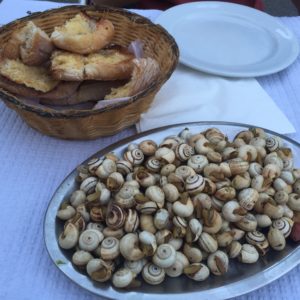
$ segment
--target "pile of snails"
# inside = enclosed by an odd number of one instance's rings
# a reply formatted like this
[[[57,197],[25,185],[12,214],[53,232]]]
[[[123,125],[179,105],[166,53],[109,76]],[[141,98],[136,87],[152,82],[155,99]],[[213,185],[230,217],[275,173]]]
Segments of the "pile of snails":
[[[64,222],[64,228],[57,239],[61,248],[73,251],[72,262],[76,268],[85,272],[94,280],[100,282],[111,280],[116,288],[128,288],[137,287],[140,283],[139,278],[152,285],[160,284],[166,276],[175,277],[183,275],[197,281],[202,281],[208,278],[211,273],[218,276],[227,273],[229,266],[229,259],[237,259],[240,263],[253,264],[271,248],[278,251],[283,250],[286,245],[286,239],[289,235],[299,242],[299,228],[294,230],[294,222],[299,227],[300,217],[300,169],[295,168],[291,149],[287,148],[279,137],[267,135],[265,131],[259,128],[252,128],[238,133],[231,142],[218,128],[210,128],[200,133],[193,134],[187,127],[177,135],[167,137],[159,144],[151,140],[144,140],[139,143],[129,144],[120,158],[113,153],[108,153],[100,158],[93,158],[85,165],[79,165],[77,179],[79,188],[62,204],[57,213],[57,217]]]

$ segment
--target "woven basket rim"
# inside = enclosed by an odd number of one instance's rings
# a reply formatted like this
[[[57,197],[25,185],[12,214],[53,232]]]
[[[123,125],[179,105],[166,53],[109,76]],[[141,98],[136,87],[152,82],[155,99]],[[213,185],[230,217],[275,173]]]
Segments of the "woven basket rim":
[[[128,18],[129,20],[139,24],[143,24],[149,26],[154,27],[158,30],[160,34],[164,35],[169,42],[175,58],[167,74],[163,77],[160,76],[157,80],[153,81],[146,89],[133,96],[129,97],[128,101],[121,103],[98,109],[84,110],[64,110],[60,111],[45,107],[45,109],[25,103],[16,96],[0,88],[0,95],[4,101],[7,101],[24,110],[35,113],[43,117],[56,118],[66,118],[70,119],[90,116],[106,112],[132,104],[134,102],[139,101],[142,97],[146,96],[157,89],[170,78],[178,63],[179,55],[179,48],[174,38],[163,27],[158,24],[154,24],[151,20],[138,14],[125,9],[112,7],[103,5],[69,5],[61,7],[47,10],[40,12],[36,12],[32,13],[27,16],[17,19],[1,27],[0,28],[0,34],[12,28],[15,24],[28,21],[36,17],[42,16],[49,13],[62,12],[71,9],[78,9],[78,11],[93,11],[118,13]]]

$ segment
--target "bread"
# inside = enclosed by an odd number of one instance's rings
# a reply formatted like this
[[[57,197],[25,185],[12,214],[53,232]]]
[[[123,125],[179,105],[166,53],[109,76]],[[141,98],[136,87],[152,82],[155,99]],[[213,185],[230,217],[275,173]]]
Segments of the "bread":
[[[48,71],[45,67],[29,66],[25,65],[19,60],[15,60],[4,58],[0,58],[0,74],[10,80],[16,83],[25,85],[27,87],[32,88],[37,91],[47,92],[55,88],[59,81],[53,79],[48,73]]]
[[[13,32],[12,36],[4,47],[2,55],[7,58],[12,59],[16,59],[21,58],[24,63],[28,65],[39,65],[48,60],[53,50],[53,45],[50,39],[46,33],[36,26],[33,22],[29,21],[24,27],[20,29]]]
[[[74,81],[91,80],[101,80],[105,81],[110,80],[118,80],[129,79],[133,70],[133,54],[123,48],[115,47],[112,49],[105,49],[100,51],[100,52],[83,56],[62,51],[55,51],[52,56],[51,63],[51,68],[52,76],[58,80],[70,80]]]
[[[145,89],[159,77],[160,69],[157,61],[151,58],[143,58],[139,59],[133,59],[134,67],[133,72],[130,81],[125,85],[118,88],[112,88],[111,93],[105,96],[105,100],[120,98],[129,97],[137,94]]]
[[[114,27],[112,23],[107,19],[103,19],[96,21],[93,19],[82,13],[79,13],[73,18],[65,22],[64,26],[56,27],[51,35],[51,39],[57,48],[80,54],[88,54],[97,51],[101,49],[111,42],[114,34]]]

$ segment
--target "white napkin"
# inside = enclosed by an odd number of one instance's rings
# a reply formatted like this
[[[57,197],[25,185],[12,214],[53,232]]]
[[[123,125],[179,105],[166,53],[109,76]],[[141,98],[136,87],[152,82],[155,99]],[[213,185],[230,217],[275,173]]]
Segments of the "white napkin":
[[[203,121],[227,121],[244,123],[265,128],[281,133],[291,133],[296,131],[293,126],[255,79],[234,79],[216,76],[211,75],[196,71],[182,65],[179,65],[168,81],[163,86],[156,96],[152,105],[147,112],[143,113],[140,120],[136,125],[138,132],[167,125],[179,123]]]

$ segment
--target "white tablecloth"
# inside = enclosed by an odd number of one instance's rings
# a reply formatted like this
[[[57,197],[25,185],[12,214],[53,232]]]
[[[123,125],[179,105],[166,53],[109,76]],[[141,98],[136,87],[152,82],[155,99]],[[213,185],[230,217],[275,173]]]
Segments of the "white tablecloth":
[[[0,299],[4,300],[35,299],[78,300],[91,299],[99,299],[76,285],[68,279],[56,268],[46,252],[43,237],[43,225],[44,215],[49,201],[56,188],[69,172],[82,161],[100,149],[110,144],[135,133],[135,128],[131,128],[123,131],[117,135],[86,142],[80,141],[64,141],[42,135],[27,126],[16,113],[0,102],[0,198],[1,202],[0,221]],[[300,142],[300,80],[300,57],[294,64],[282,72],[258,79],[261,85],[288,117],[298,132],[290,136]],[[300,265],[281,278],[265,287],[235,299],[279,299],[299,299],[300,291]],[[295,32],[300,41],[300,16],[291,18],[281,18],[282,22]]]

